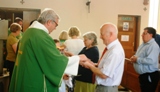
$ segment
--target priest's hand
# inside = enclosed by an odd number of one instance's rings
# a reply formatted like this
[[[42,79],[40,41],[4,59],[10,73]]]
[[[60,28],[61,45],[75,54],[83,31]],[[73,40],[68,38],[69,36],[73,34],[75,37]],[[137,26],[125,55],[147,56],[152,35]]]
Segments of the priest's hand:
[[[64,74],[63,77],[64,80],[68,80],[69,78],[70,77],[66,74]]]
[[[83,66],[83,63],[87,61],[91,61],[83,54],[79,55],[78,55],[80,59],[80,60],[79,64]]]
[[[81,62],[86,62],[84,61],[90,60],[83,54],[79,55],[78,55],[80,59]]]

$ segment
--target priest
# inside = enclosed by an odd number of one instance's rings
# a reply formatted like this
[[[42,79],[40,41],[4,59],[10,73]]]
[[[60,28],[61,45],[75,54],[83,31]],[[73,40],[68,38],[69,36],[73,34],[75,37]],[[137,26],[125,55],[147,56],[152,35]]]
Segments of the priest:
[[[43,11],[38,18],[36,22],[35,20],[32,25],[24,32],[23,37],[19,43],[19,47],[16,61],[9,89],[9,92],[58,92],[58,89],[61,84],[61,81],[64,74],[72,75],[76,75],[77,73],[79,63],[80,64],[82,64],[88,60],[85,55],[79,55],[68,57],[65,56],[60,53],[57,49],[55,44],[53,40],[49,35],[53,30],[55,30],[58,25],[59,20],[59,16],[51,9],[48,8]]]

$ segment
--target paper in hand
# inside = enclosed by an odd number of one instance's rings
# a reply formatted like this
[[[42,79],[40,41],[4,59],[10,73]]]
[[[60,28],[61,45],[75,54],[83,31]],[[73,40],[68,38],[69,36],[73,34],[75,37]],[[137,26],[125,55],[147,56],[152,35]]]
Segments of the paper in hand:
[[[125,60],[130,61],[132,61],[130,59],[126,58],[125,59]]]

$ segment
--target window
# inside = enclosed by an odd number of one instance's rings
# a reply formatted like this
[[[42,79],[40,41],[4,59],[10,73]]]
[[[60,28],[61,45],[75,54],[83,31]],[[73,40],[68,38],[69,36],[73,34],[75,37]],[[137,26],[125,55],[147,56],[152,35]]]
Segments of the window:
[[[160,16],[160,14],[158,14],[158,8],[159,8],[159,0],[150,0],[150,8],[149,8],[149,22],[148,22],[148,26],[152,27],[158,30],[157,25],[158,25],[158,15]],[[159,20],[160,21],[160,20]],[[160,22],[159,23],[160,23]],[[160,30],[159,30],[160,31]]]

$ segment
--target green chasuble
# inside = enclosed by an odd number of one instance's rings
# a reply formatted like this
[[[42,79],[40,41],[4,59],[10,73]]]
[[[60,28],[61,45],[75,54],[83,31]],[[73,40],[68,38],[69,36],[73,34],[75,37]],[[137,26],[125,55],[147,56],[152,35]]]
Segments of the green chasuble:
[[[68,63],[68,58],[60,53],[57,49],[53,40],[46,32],[40,29],[33,28],[29,28],[24,33],[19,45],[18,55],[16,61],[14,69],[12,76],[9,92],[58,92],[58,89],[61,84],[61,80],[64,73],[66,67]]]

